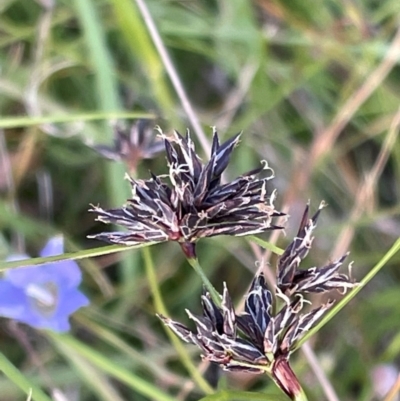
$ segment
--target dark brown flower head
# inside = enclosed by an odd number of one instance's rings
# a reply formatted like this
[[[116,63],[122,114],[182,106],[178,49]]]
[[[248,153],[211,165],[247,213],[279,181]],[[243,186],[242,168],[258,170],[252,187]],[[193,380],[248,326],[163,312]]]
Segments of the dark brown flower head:
[[[133,196],[123,208],[107,210],[97,207],[90,210],[98,215],[97,220],[107,223],[122,225],[129,230],[125,232],[102,233],[91,237],[114,243],[130,245],[146,242],[161,242],[171,240],[179,242],[187,256],[195,257],[194,244],[200,238],[221,235],[242,235],[257,234],[269,230],[282,228],[272,223],[272,217],[285,215],[274,208],[275,191],[269,192],[267,188],[267,182],[272,176],[265,178],[257,178],[263,170],[270,170],[265,162],[261,167],[245,174],[226,184],[221,184],[221,175],[228,165],[232,151],[239,141],[238,134],[221,145],[217,133],[214,128],[212,149],[210,159],[205,165],[200,161],[189,133],[184,138],[176,131],[172,137],[168,137],[161,133],[165,146],[169,170],[169,183],[167,184],[164,176],[154,176],[148,180],[135,180],[128,177],[132,187]]]
[[[336,260],[322,267],[314,267],[307,269],[298,269],[301,262],[307,255],[311,247],[314,237],[311,235],[316,227],[318,217],[325,204],[322,202],[316,214],[311,218],[309,218],[309,205],[306,207],[297,235],[294,239],[288,246],[280,258],[278,263],[277,274],[277,286],[284,294],[289,295],[297,293],[317,293],[326,292],[335,289],[344,294],[348,288],[356,286],[358,284],[351,281],[348,275],[338,273],[338,270],[348,255],[348,253]]]
[[[114,128],[114,146],[99,145],[94,147],[96,151],[105,157],[111,160],[122,160],[126,162],[130,171],[135,171],[139,162],[144,159],[150,159],[161,153],[164,148],[163,141],[157,139],[153,129],[150,126],[150,121],[142,119],[131,126],[128,131],[117,125]]]
[[[267,287],[263,276],[259,275],[254,280],[246,299],[244,314],[236,315],[229,293],[225,285],[222,300],[221,307],[216,306],[208,293],[202,296],[203,316],[196,316],[187,310],[188,315],[195,323],[196,329],[194,333],[183,325],[168,318],[160,316],[164,323],[170,327],[175,333],[185,341],[193,343],[201,349],[205,359],[220,364],[226,370],[237,370],[255,373],[269,372],[273,373],[274,365],[277,360],[288,359],[300,338],[315,325],[318,320],[333,303],[329,302],[305,314],[299,313],[304,303],[298,296],[296,301],[285,305],[275,316],[272,311],[272,295]]]

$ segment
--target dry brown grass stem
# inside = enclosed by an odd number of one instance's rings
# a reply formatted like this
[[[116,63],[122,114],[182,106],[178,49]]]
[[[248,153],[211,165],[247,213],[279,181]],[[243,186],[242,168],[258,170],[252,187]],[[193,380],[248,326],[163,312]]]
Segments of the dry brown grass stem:
[[[297,195],[305,190],[316,165],[326,154],[330,152],[338,136],[361,106],[382,83],[393,68],[397,64],[400,57],[400,27],[394,37],[383,60],[377,67],[364,81],[360,87],[344,104],[340,109],[332,121],[330,125],[320,132],[315,138],[308,153],[308,156],[302,168],[296,167],[295,171],[299,173],[295,174],[289,187],[290,189],[287,198],[290,205]]]
[[[44,59],[45,47],[50,33],[53,14],[53,7],[44,8],[44,10],[37,26],[38,28],[32,65],[31,70],[30,78],[25,94],[25,105],[28,115],[33,116],[41,116],[40,103],[38,100],[39,88],[41,81],[40,77],[42,74]]]
[[[349,222],[343,229],[339,236],[331,255],[331,260],[345,253],[350,245],[354,235],[354,224],[361,216],[371,202],[373,202],[374,192],[379,178],[388,159],[392,149],[396,142],[398,135],[400,123],[400,107],[393,119],[388,133],[383,144],[380,152],[375,163],[368,174],[366,175],[364,180],[357,192],[357,194],[352,212],[350,213]],[[318,361],[310,345],[307,343],[303,345],[302,350],[306,358],[308,363],[316,376],[323,390],[326,397],[329,401],[340,401]],[[400,378],[396,383],[396,392],[400,387]],[[273,232],[271,237],[279,235],[279,232]],[[393,397],[385,400],[386,401],[393,400]]]
[[[353,208],[349,216],[348,223],[344,226],[332,251],[331,258],[334,258],[344,253],[348,248],[353,238],[355,230],[355,225],[357,221],[366,210],[368,213],[369,205],[375,205],[375,191],[379,178],[388,159],[392,149],[396,142],[398,136],[400,124],[400,108],[399,108],[393,119],[387,135],[383,144],[380,152],[375,163],[369,172],[365,176],[363,181],[356,192],[356,196]]]
[[[306,358],[308,363],[316,377],[321,386],[328,401],[340,401],[332,385],[327,377],[324,372],[314,352],[309,343],[305,343],[301,349]]]
[[[237,86],[228,93],[223,107],[219,117],[216,121],[214,125],[222,132],[229,128],[236,114],[238,109],[243,105],[244,99],[248,92],[255,75],[259,67],[259,66],[252,61],[243,67],[238,78]]]
[[[28,332],[15,321],[9,321],[7,327],[7,329],[20,346],[25,352],[28,360],[32,363],[33,367],[38,373],[40,377],[48,388],[52,391],[57,388],[44,364],[40,354],[35,348],[32,343],[32,340],[29,335]]]
[[[3,129],[0,129],[0,172],[1,176],[0,183],[0,189],[4,191],[7,195],[9,202],[9,207],[13,213],[18,213],[20,209],[19,203],[17,198],[15,195],[16,191],[16,187],[12,171],[12,165],[9,153],[7,149],[5,137]],[[23,234],[18,230],[13,230],[12,237],[13,246],[18,252],[23,253],[25,249],[25,239]]]
[[[212,151],[208,140],[203,130],[195,112],[191,104],[179,77],[160,35],[153,19],[144,0],[135,0],[151,37],[173,86],[176,92],[184,110],[192,126],[194,131],[198,138],[204,151],[208,154]]]
[[[189,393],[193,390],[195,386],[193,380],[186,380],[180,391],[177,395],[176,397],[177,401],[182,401],[186,400]],[[206,360],[202,360],[198,365],[198,370],[203,374],[205,373],[208,368],[210,364],[210,362]]]

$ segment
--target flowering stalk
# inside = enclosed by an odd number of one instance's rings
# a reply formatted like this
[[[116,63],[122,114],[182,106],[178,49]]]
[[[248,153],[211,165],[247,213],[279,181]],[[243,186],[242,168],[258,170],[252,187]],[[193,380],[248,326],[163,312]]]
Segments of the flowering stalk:
[[[193,380],[204,393],[209,394],[213,393],[214,391],[207,381],[203,378],[191,360],[187,352],[178,339],[167,329],[167,334],[173,345],[183,364],[191,375]],[[155,271],[154,266],[149,248],[145,247],[142,251],[144,259],[147,278],[151,291],[156,311],[161,314],[167,314],[168,312],[162,297],[160,289],[158,285],[157,277]]]
[[[220,305],[221,303],[221,297],[215,288],[211,283],[205,274],[200,264],[199,263],[198,258],[187,258],[189,264],[193,267],[195,271],[199,276],[208,292],[209,292],[211,296],[213,301],[216,305]]]
[[[222,297],[213,289],[201,296],[203,311],[201,316],[193,314],[187,310],[188,317],[195,322],[196,330],[192,331],[180,323],[163,316],[159,316],[163,321],[168,326],[184,341],[193,343],[201,349],[203,358],[219,365],[229,371],[241,371],[256,374],[266,373],[289,398],[295,401],[306,401],[307,397],[289,364],[289,359],[306,333],[311,330],[335,302],[330,300],[324,304],[302,311],[306,302],[303,294],[328,292],[334,289],[343,292],[357,285],[347,275],[337,272],[347,255],[322,267],[313,267],[301,270],[299,266],[311,247],[313,239],[312,233],[316,226],[318,215],[324,204],[322,203],[319,210],[313,217],[309,218],[307,205],[297,235],[278,259],[276,294],[284,303],[277,311],[274,299],[262,274],[256,276],[246,297],[244,313],[236,314],[231,297],[225,284]],[[198,269],[199,265],[195,258],[189,258],[192,266]]]

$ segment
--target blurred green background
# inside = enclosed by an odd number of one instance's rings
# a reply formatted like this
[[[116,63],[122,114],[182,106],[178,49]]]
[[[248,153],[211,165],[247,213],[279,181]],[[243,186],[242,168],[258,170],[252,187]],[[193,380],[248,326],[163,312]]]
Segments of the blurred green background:
[[[354,277],[359,280],[381,259],[400,234],[400,142],[396,139],[400,121],[400,13],[397,0],[317,0],[310,2],[299,0],[145,0],[147,6],[209,141],[214,125],[224,140],[243,130],[240,146],[236,149],[227,174],[227,179],[258,166],[265,158],[276,173],[270,187],[278,190],[277,207],[290,213],[285,236],[273,234],[271,239],[283,248],[295,233],[305,204],[310,198],[313,211],[323,199],[329,204],[321,216],[313,248],[303,267],[312,267],[351,250]],[[123,180],[125,164],[104,160],[91,146],[113,142],[112,122],[134,122],[124,117],[149,117],[167,133],[192,127],[134,0],[2,0],[0,7],[0,162],[0,257],[19,250],[36,256],[48,237],[60,231],[65,234],[69,252],[103,245],[85,237],[105,229],[87,212],[90,203],[117,208],[129,197],[129,184]],[[93,303],[73,316],[71,335],[53,336],[1,319],[0,349],[21,372],[52,395],[53,400],[198,400],[205,394],[190,378],[156,317],[141,254],[138,250],[80,261],[84,274],[83,290]],[[398,371],[400,360],[400,255],[395,256],[376,278],[310,342],[340,401],[384,399],[374,386],[373,373],[382,362]],[[198,257],[210,279],[220,291],[224,280],[239,305],[257,267],[255,262],[268,255],[242,238],[220,237],[199,242]],[[174,243],[151,247],[161,291],[170,316],[187,323],[185,308],[200,314],[201,283]],[[322,387],[301,351],[293,355],[293,367],[311,400],[326,399]],[[278,391],[266,377],[222,374],[219,386],[250,391]],[[168,172],[163,155],[141,162],[135,175],[148,179],[150,169],[158,174]],[[5,376],[0,376],[1,401],[27,400],[27,396]],[[196,348],[185,346],[197,367],[204,368]],[[265,260],[275,272],[276,255]],[[197,140],[197,150],[207,161],[207,156]]]

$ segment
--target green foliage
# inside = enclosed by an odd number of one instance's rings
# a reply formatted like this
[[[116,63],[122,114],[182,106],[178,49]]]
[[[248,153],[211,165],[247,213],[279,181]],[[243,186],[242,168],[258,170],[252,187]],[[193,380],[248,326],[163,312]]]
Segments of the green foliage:
[[[193,346],[172,343],[155,315],[163,306],[171,317],[185,322],[184,308],[200,312],[201,282],[174,242],[149,247],[157,278],[149,281],[148,255],[140,249],[106,246],[85,237],[104,229],[87,211],[90,203],[119,208],[129,196],[129,185],[124,179],[124,163],[105,161],[90,147],[113,142],[111,122],[150,118],[167,133],[173,128],[183,131],[191,126],[135,1],[123,0],[95,0],[58,1],[46,8],[47,1],[6,0],[0,3],[0,130],[0,256],[22,250],[35,255],[50,235],[61,232],[65,235],[68,254],[46,260],[77,259],[85,274],[82,289],[92,300],[91,306],[73,316],[71,333],[63,336],[37,331],[2,319],[2,344],[0,388],[2,401],[26,400],[31,388],[33,401],[49,400],[57,389],[83,400],[235,400],[280,399],[267,377],[221,374],[226,385],[210,395],[208,369]],[[310,198],[313,211],[323,198],[329,205],[321,215],[312,249],[303,267],[319,266],[351,250],[352,275],[363,284],[336,305],[313,333],[313,348],[341,400],[372,399],[371,371],[381,362],[395,364],[400,349],[399,290],[400,142],[397,138],[400,98],[398,0],[333,2],[328,0],[313,1],[217,0],[197,1],[145,0],[209,140],[214,124],[224,140],[243,130],[242,138],[227,173],[229,179],[259,166],[259,160],[266,159],[276,174],[270,188],[277,188],[277,208],[287,210],[291,216],[286,225],[286,235],[274,240],[267,235],[257,238],[224,237],[200,241],[197,250],[201,266],[218,292],[225,280],[238,307],[262,258],[274,275],[278,255],[295,234],[305,204]],[[321,400],[321,387],[301,353],[292,365],[310,400]],[[135,176],[149,178],[148,170],[166,174],[164,155],[141,162]],[[42,263],[43,259],[3,263],[0,270]]]

